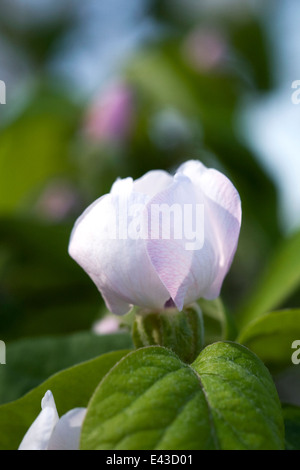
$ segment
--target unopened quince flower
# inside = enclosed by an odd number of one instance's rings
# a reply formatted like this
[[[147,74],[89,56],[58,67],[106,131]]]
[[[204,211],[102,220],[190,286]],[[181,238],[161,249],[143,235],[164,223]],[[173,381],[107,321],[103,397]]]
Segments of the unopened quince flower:
[[[223,281],[232,263],[237,247],[241,222],[241,202],[237,190],[228,178],[217,170],[206,168],[201,162],[192,160],[181,165],[174,176],[162,170],[153,170],[136,180],[131,178],[119,179],[113,184],[110,193],[101,197],[88,207],[76,222],[71,235],[69,246],[69,254],[87,273],[94,282],[101,293],[109,310],[115,314],[125,314],[135,305],[145,309],[160,310],[172,306],[179,310],[202,297],[209,300],[219,297]]]
[[[120,82],[112,85],[101,93],[88,110],[84,125],[84,130],[87,136],[96,142],[124,142],[130,133],[133,123],[134,105],[133,93],[129,86],[125,83]]]
[[[18,450],[78,450],[80,434],[82,423],[86,413],[86,408],[75,408],[69,411],[60,418],[59,418],[52,392],[49,389],[44,396],[41,404],[42,410],[38,416],[32,424],[23,438]]]

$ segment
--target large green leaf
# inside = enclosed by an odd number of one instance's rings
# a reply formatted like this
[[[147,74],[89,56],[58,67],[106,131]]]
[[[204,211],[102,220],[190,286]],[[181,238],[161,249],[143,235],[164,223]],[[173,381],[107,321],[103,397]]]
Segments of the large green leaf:
[[[95,388],[99,382],[105,375],[129,350],[123,350],[105,354],[97,358],[82,363],[55,374],[23,397],[13,402],[0,406],[0,450],[6,450],[17,449],[25,433],[39,413],[41,409],[41,400],[48,389],[51,390],[54,396],[59,416],[76,407],[86,407],[91,396]]]
[[[283,302],[300,287],[300,231],[284,241],[275,251],[273,256],[263,273],[257,280],[256,287],[246,300],[237,318],[239,326],[242,327],[252,320],[259,317],[263,314],[282,306]]]
[[[282,412],[275,387],[268,371],[260,360],[246,348],[238,344],[221,342],[205,347],[191,367],[184,363],[171,351],[161,347],[147,347],[128,354],[111,370],[99,385],[90,401],[82,432],[81,449],[121,449],[125,450],[158,449],[168,450],[219,449],[281,449],[284,445]]]
[[[117,350],[132,348],[132,341],[130,335],[126,333],[121,333],[106,335],[97,335],[88,331],[62,336],[49,336],[23,339],[7,344],[6,349],[6,355],[7,359],[5,367],[0,367],[0,403],[3,403],[14,400],[22,396],[45,380],[51,375],[61,370],[105,353]]]
[[[293,352],[291,348],[294,340],[300,338],[300,309],[288,309],[290,310],[275,311],[262,316],[249,323],[240,333],[236,341],[242,343],[254,352],[270,367],[278,368],[292,365],[291,357]]]

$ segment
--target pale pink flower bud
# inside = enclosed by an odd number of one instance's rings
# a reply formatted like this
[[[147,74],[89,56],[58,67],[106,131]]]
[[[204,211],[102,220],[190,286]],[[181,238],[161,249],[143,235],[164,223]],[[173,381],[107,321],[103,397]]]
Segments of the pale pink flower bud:
[[[183,54],[185,59],[192,68],[200,72],[206,72],[224,65],[228,55],[228,47],[227,42],[221,33],[217,31],[208,29],[196,29],[187,36],[183,44]]]
[[[231,265],[237,246],[241,222],[241,202],[238,192],[228,178],[215,169],[208,169],[198,161],[188,161],[179,168],[174,176],[164,171],[158,170],[151,171],[135,181],[130,178],[115,181],[109,194],[104,195],[87,208],[75,224],[69,244],[69,253],[88,274],[97,286],[103,297],[109,310],[116,314],[126,314],[134,305],[152,309],[161,309],[176,305],[178,310],[202,297],[206,299],[214,299],[219,296],[223,281]]]
[[[119,83],[111,86],[102,92],[94,101],[88,110],[84,125],[85,134],[94,141],[109,143],[110,142],[123,142],[128,136],[132,127],[133,119],[133,95],[131,90],[125,83]]]

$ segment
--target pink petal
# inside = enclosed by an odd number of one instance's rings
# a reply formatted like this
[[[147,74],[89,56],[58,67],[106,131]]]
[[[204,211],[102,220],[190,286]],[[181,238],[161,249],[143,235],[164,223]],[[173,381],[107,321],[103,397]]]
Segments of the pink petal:
[[[119,322],[117,317],[114,315],[109,314],[94,323],[92,330],[95,333],[100,335],[105,334],[103,335],[108,334],[115,333],[120,331],[120,322]]]
[[[133,192],[133,182],[131,178],[123,180],[118,180],[113,186],[110,194],[104,196],[90,206],[77,221],[73,230],[69,246],[69,253],[90,276],[102,294],[109,310],[116,314],[125,314],[131,309],[132,305],[137,305],[150,308],[162,308],[170,296],[161,282],[147,255],[145,240],[138,233],[138,225],[142,231],[143,218],[142,216],[148,197],[144,194]],[[135,239],[128,231],[128,219],[131,228],[136,237]],[[131,215],[130,211],[135,208],[135,213]]]
[[[165,171],[161,170],[153,170],[148,172],[140,178],[133,182],[133,187],[135,192],[146,194],[149,198],[155,196],[159,192],[165,189],[170,186],[173,182],[173,178],[170,174]]]
[[[210,237],[214,239],[215,250],[218,255],[218,265],[215,279],[206,293],[204,298],[211,299],[219,296],[224,279],[232,263],[237,247],[240,231],[242,214],[240,197],[237,190],[228,178],[220,172],[214,169],[207,169],[200,161],[189,161],[180,167],[178,171],[189,177],[196,189],[197,197],[202,199],[204,193],[206,210],[207,215],[204,222],[208,219],[210,223]]]
[[[186,292],[193,285],[195,291],[205,291],[213,280],[212,269],[214,265],[214,252],[211,248],[207,238],[205,244],[201,250],[200,264],[204,267],[198,280],[194,279],[193,269],[196,259],[196,251],[186,250],[186,244],[190,242],[184,235],[183,218],[184,210],[184,206],[192,204],[195,209],[196,205],[195,193],[193,185],[189,179],[183,175],[177,175],[172,186],[155,196],[148,204],[148,214],[152,213],[149,224],[150,229],[147,244],[148,253],[152,263],[178,309],[182,310],[185,300]],[[167,225],[158,228],[154,215],[156,206],[159,211],[163,204],[168,208],[172,208],[176,209],[177,214],[171,222],[170,230],[166,230],[165,235],[161,234],[157,237],[158,230],[165,229]],[[175,230],[182,227],[182,234],[176,234]]]
[[[161,280],[168,290],[178,309],[182,310],[183,306],[196,300],[201,297],[209,299],[218,297],[223,280],[230,266],[237,244],[240,225],[240,202],[237,191],[226,177],[215,170],[208,170],[199,162],[188,162],[176,173],[173,185],[152,198],[148,205],[148,216],[152,205],[166,204],[170,207],[174,204],[182,208],[183,215],[186,205],[193,204],[193,214],[196,215],[196,206],[203,206],[204,224],[196,224],[195,215],[193,225],[197,230],[197,239],[201,240],[201,231],[203,231],[203,246],[199,249],[186,249],[190,241],[184,231],[182,238],[174,236],[176,225],[183,223],[179,216],[174,221],[171,232],[171,239],[164,239],[161,234],[158,240],[153,237],[153,230],[157,231],[157,227],[151,227],[150,235],[147,244],[147,250],[152,263],[156,270]]]

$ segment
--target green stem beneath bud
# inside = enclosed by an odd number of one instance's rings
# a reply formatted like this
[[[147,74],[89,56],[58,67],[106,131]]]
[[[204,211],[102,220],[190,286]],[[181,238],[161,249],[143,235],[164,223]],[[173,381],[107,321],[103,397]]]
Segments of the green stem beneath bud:
[[[174,351],[183,362],[192,363],[200,353],[204,346],[204,330],[202,312],[199,306],[195,303],[187,306],[180,312],[175,308],[170,308],[156,311],[140,309],[137,309],[132,329],[132,334],[133,342],[136,348],[155,345],[163,346]]]

